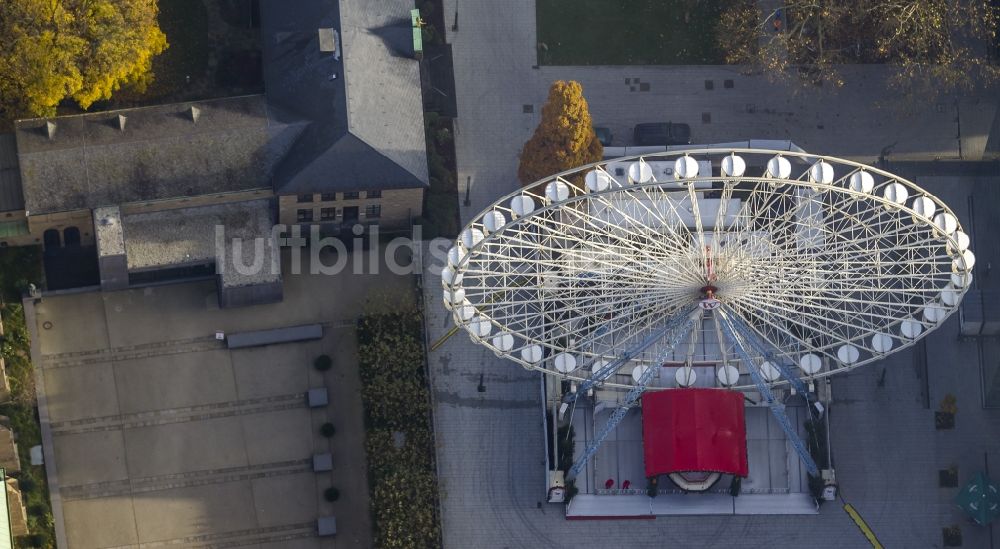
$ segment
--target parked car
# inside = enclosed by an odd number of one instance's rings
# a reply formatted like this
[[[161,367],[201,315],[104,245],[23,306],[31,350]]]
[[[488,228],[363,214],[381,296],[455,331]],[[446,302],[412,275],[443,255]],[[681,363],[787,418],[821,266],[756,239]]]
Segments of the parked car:
[[[611,146],[613,139],[613,134],[609,128],[603,127],[594,126],[593,128],[598,139],[601,144],[606,147]]]
[[[691,143],[691,130],[689,125],[684,123],[677,123],[667,122],[665,123],[647,123],[637,124],[634,128],[634,144],[640,146],[654,146],[685,145]]]

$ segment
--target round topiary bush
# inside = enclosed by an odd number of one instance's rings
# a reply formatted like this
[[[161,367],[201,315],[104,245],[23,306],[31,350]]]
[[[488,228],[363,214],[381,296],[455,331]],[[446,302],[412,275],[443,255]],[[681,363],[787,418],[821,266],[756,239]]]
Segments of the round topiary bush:
[[[329,438],[333,437],[336,431],[335,427],[332,423],[328,422],[322,425],[320,429],[321,434],[325,437]]]
[[[314,361],[314,366],[316,370],[321,371],[325,371],[329,370],[332,366],[332,360],[329,356],[324,354],[317,357]]]
[[[334,502],[338,500],[340,495],[339,489],[335,487],[328,487],[324,492],[324,498],[329,502]]]

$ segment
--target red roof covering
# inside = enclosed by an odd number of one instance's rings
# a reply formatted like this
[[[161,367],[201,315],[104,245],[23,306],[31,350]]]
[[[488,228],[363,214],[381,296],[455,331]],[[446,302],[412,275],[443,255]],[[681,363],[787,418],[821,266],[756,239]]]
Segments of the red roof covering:
[[[743,393],[735,391],[716,389],[689,388],[647,392],[642,397],[643,436],[646,477],[685,471],[705,471],[725,473],[746,477],[748,473],[745,418]]]

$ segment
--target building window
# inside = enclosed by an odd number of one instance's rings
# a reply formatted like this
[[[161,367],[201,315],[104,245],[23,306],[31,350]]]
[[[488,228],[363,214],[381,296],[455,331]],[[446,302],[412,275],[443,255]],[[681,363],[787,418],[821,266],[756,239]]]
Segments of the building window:
[[[299,194],[301,195],[297,195],[297,202],[300,203],[309,203],[313,202],[313,195],[311,194]]]
[[[321,221],[330,221],[336,219],[336,208],[332,207],[328,208],[321,208]]]
[[[344,197],[344,200],[351,200],[358,199],[359,197],[359,192],[345,192],[343,193]]]
[[[379,218],[381,213],[381,206],[377,204],[372,205],[367,205],[365,208],[365,218],[370,219]]]
[[[297,209],[297,222],[311,222],[313,219],[313,209]]]
[[[366,192],[366,198],[381,198],[382,194],[382,190],[370,190]]]
[[[336,201],[336,193],[322,193],[321,195],[321,199],[323,202],[327,202]]]

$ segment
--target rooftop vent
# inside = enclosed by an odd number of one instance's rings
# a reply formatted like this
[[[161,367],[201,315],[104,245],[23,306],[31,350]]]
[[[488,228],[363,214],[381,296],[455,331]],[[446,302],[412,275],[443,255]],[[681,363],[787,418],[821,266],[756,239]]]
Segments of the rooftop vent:
[[[128,118],[120,113],[116,118],[116,123],[117,127],[120,131],[124,132],[126,123]]]
[[[46,128],[46,134],[49,140],[53,140],[55,136],[57,128],[56,122],[48,121],[47,120],[45,130]]]
[[[335,31],[333,28],[318,28],[319,42],[319,48],[321,52],[335,52],[337,48],[337,39]]]
[[[197,123],[199,119],[201,114],[201,110],[195,106],[191,106],[189,112],[190,117],[193,123]]]

